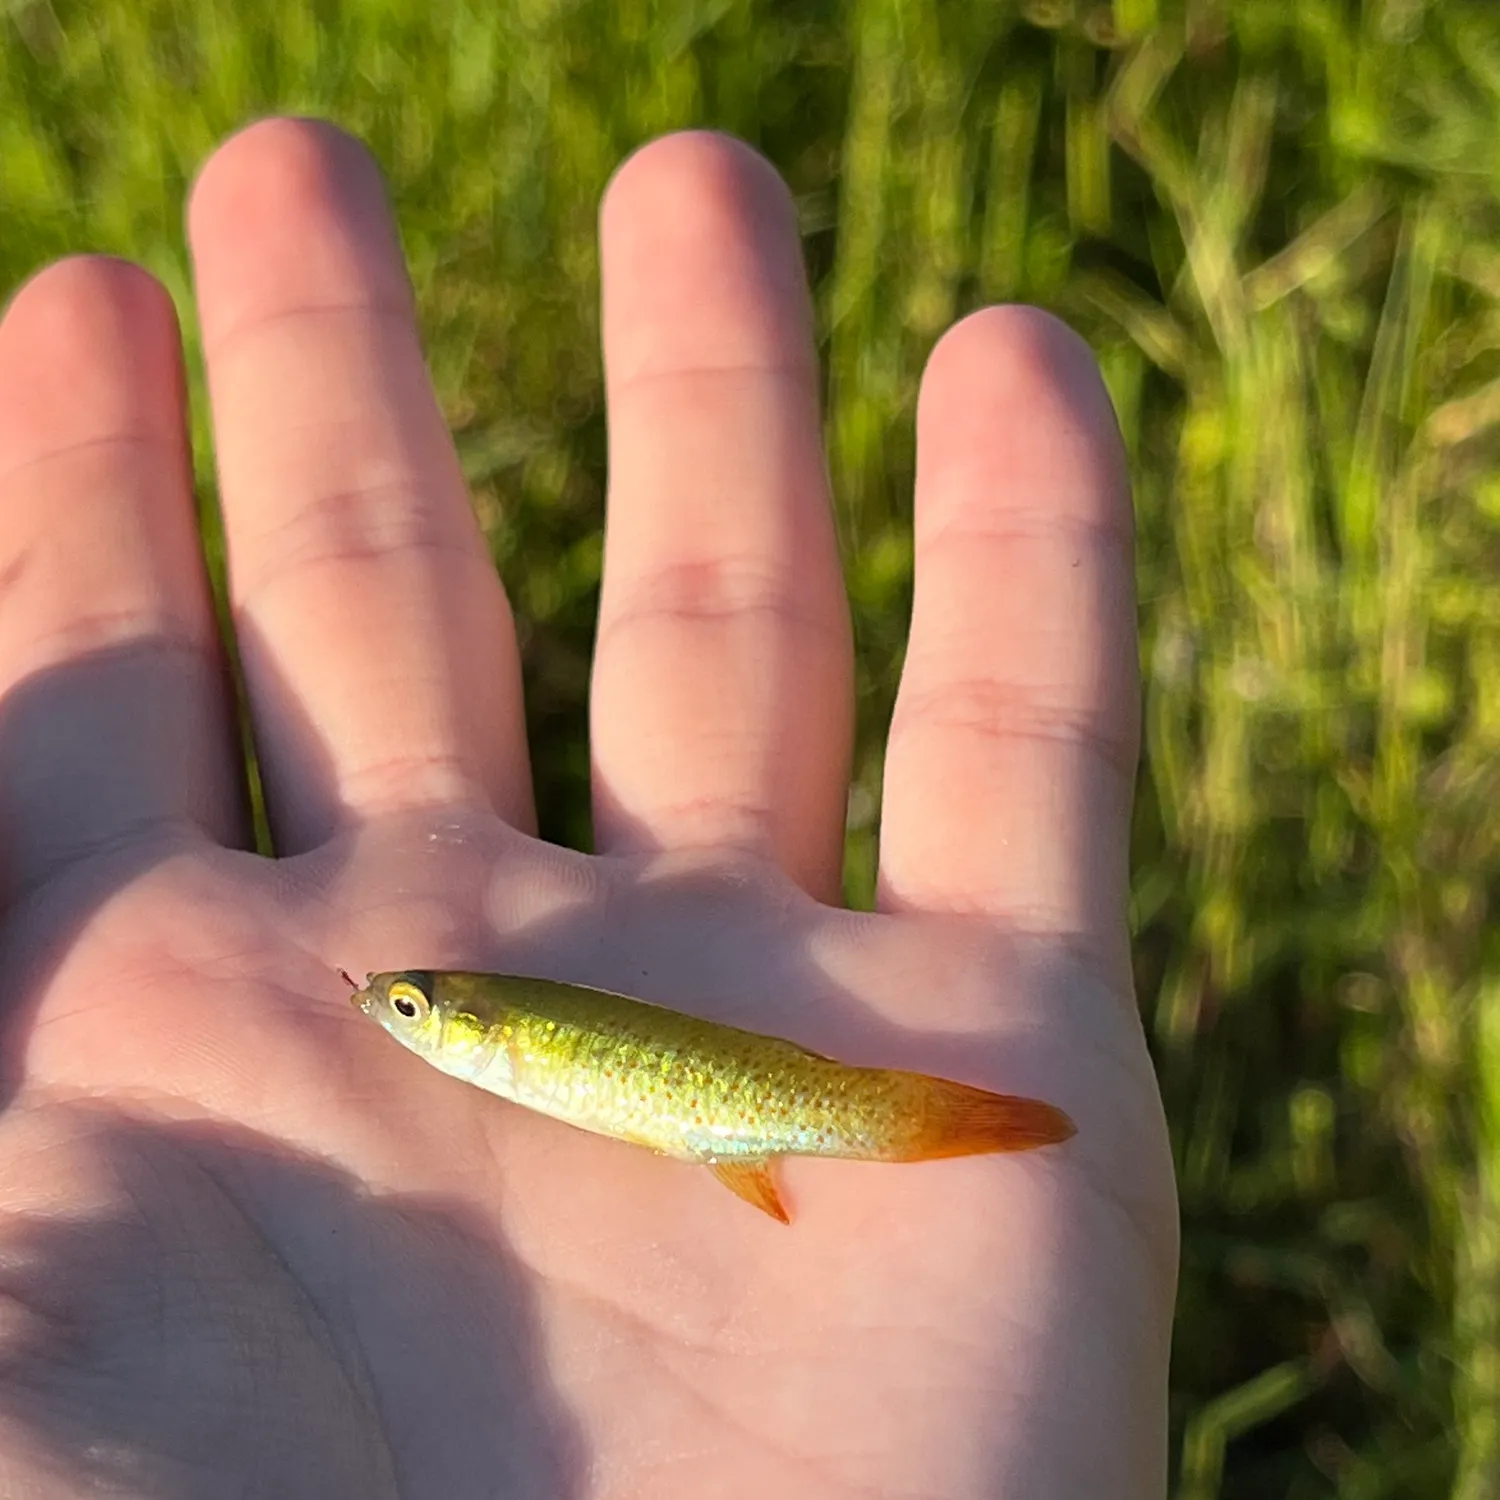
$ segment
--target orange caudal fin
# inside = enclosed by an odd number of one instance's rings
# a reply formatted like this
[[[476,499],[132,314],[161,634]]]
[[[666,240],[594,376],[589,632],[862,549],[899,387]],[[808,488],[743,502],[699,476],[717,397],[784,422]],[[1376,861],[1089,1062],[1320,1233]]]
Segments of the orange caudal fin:
[[[1076,1126],[1065,1112],[1040,1100],[996,1094],[952,1081],[923,1077],[921,1123],[913,1140],[909,1159],[922,1160],[990,1153],[1023,1151],[1064,1141],[1076,1134]]]

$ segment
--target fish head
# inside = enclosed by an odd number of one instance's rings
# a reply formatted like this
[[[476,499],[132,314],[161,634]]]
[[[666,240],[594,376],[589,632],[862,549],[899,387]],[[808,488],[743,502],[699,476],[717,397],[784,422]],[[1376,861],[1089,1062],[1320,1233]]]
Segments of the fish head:
[[[435,977],[427,971],[401,971],[367,975],[366,983],[352,994],[351,1003],[412,1051],[426,1056],[437,1050],[442,1042],[443,1018],[436,997]]]

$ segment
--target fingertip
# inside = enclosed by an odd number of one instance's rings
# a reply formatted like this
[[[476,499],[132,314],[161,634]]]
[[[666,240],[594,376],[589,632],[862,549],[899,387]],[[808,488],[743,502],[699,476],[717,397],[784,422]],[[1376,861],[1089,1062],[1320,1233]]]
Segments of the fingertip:
[[[660,138],[641,148],[618,169],[606,190],[600,211],[606,363],[614,383],[701,362],[710,348],[714,367],[783,366],[790,360],[812,371],[811,308],[792,197],[772,163],[744,142],[712,131],[686,131]]]
[[[984,368],[1004,370],[1007,366],[1016,373],[1027,374],[1040,367],[1070,370],[1102,387],[1091,345],[1065,321],[1042,308],[1022,303],[995,303],[974,310],[949,327],[936,342],[927,360],[928,372],[951,363],[980,359]]]
[[[41,267],[17,287],[3,312],[4,325],[9,329],[36,317],[51,320],[74,317],[90,310],[117,310],[127,314],[136,309],[159,314],[163,310],[175,318],[171,300],[162,285],[141,267],[125,259],[103,253],[81,253],[64,257]]]
[[[18,288],[0,320],[0,469],[35,460],[41,452],[124,435],[173,444],[182,443],[181,408],[183,386],[178,318],[169,294],[153,276],[127,260],[105,255],[89,254],[68,257],[42,268]]]
[[[245,320],[281,303],[280,289],[293,284],[308,305],[341,303],[356,286],[362,301],[410,310],[412,298],[382,174],[374,157],[361,141],[325,121],[295,117],[273,117],[250,124],[220,146],[204,163],[189,195],[187,216],[206,338],[221,341]]]
[[[299,194],[321,197],[331,184],[368,190],[369,180],[380,177],[374,157],[362,141],[327,121],[300,116],[271,116],[254,121],[227,137],[205,158],[188,192],[186,213],[190,236],[210,225],[225,208],[255,212],[267,205],[280,209]],[[261,232],[262,224],[246,225],[247,231]]]
[[[690,223],[696,216],[729,213],[740,218],[746,190],[754,196],[757,206],[771,211],[786,222],[795,222],[795,207],[781,175],[764,155],[744,141],[723,131],[692,129],[668,133],[646,143],[627,156],[612,173],[600,201],[600,225],[613,227],[622,211],[648,205],[673,209],[670,219],[681,225],[685,216]],[[658,227],[672,228],[672,222]]]
[[[1080,508],[1080,516],[1129,537],[1133,530],[1124,448],[1113,406],[1092,348],[1071,326],[1041,308],[998,303],[969,314],[940,337],[928,359],[917,400],[918,460],[924,478],[951,466],[968,466],[978,460],[1002,471],[1017,496],[1046,490],[1055,472],[1066,469],[1072,482],[1052,497],[1065,510]]]

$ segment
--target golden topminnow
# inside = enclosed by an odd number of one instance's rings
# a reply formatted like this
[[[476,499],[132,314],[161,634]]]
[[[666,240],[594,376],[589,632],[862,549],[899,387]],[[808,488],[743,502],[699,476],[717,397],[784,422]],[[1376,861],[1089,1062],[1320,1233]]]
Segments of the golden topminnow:
[[[777,1156],[804,1155],[896,1162],[1028,1149],[1067,1140],[1076,1130],[1064,1112],[1039,1100],[993,1094],[971,1086],[911,1072],[847,1066],[782,1040],[684,1015],[656,1004],[584,986],[536,978],[465,972],[406,971],[368,975],[352,1002],[409,1049],[446,1073],[569,1124],[707,1166],[729,1190],[786,1224],[789,1220],[769,1169]]]

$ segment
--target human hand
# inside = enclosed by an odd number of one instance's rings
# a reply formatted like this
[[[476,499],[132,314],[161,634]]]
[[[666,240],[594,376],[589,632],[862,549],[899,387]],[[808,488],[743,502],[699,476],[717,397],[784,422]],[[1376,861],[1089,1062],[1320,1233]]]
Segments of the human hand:
[[[1123,910],[1137,703],[1130,514],[1110,406],[1084,345],[1040,313],[994,309],[965,320],[934,352],[920,402],[914,623],[886,765],[879,914],[837,908],[853,695],[850,639],[817,425],[817,382],[795,225],[785,189],[748,149],[705,134],[658,141],[621,169],[602,211],[611,494],[592,706],[596,857],[535,840],[513,626],[422,363],[405,276],[375,170],[358,146],[324,126],[272,120],[236,136],[204,169],[189,216],[222,482],[233,612],[279,856],[246,853],[239,759],[194,520],[176,329],[166,295],[139,270],[101,259],[57,264],[21,290],[0,329],[0,826],[4,841],[5,1109],[0,1118],[0,1494],[456,1500],[472,1497],[1143,1497],[1160,1493],[1177,1228],[1161,1111],[1133,1003]],[[334,966],[497,968],[607,986],[792,1039],[852,1062],[912,1067],[1060,1104],[1080,1134],[1049,1152],[893,1166],[792,1159],[783,1172],[790,1230],[737,1201],[701,1171],[521,1111],[427,1069],[352,1010]]]

